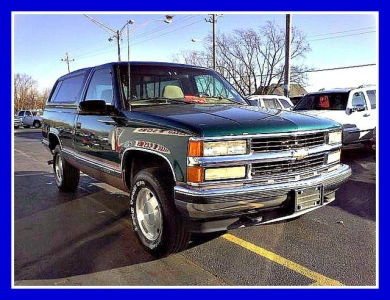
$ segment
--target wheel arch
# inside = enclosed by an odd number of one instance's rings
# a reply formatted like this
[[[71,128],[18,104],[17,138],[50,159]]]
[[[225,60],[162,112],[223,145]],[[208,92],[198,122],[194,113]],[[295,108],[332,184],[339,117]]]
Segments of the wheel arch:
[[[55,151],[54,150],[57,145],[59,145],[62,150],[62,145],[60,139],[57,134],[53,132],[49,132],[48,134],[49,148],[51,151]]]
[[[160,153],[153,151],[143,149],[133,148],[128,148],[123,152],[122,156],[121,165],[121,169],[123,176],[124,183],[129,190],[130,190],[132,182],[131,181],[139,170],[151,167],[160,167],[164,169],[170,177],[173,182],[176,182],[176,177],[174,169],[169,159],[165,156]]]

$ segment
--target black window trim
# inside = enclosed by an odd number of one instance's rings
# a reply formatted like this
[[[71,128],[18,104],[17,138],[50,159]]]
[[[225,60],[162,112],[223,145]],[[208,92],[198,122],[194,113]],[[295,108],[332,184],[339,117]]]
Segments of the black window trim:
[[[96,67],[91,69],[86,79],[80,98],[80,102],[86,101],[86,96],[91,82],[94,74],[96,71],[105,69],[110,71],[111,75],[112,87],[112,91],[113,97],[111,105],[119,109],[117,106],[118,105],[117,96],[117,86],[116,88],[117,75],[113,67],[105,65],[103,66]]]
[[[48,99],[47,104],[57,106],[74,106],[74,105],[79,103],[81,98],[87,77],[87,72],[80,72],[61,78],[59,78],[56,82]],[[54,102],[52,101],[53,99],[57,94],[59,90],[55,93],[56,90],[58,85],[60,84],[62,85],[63,80],[67,80],[75,77],[79,77],[80,75],[82,78],[82,87],[79,93],[78,98],[77,100],[72,102],[66,101],[62,101]]]

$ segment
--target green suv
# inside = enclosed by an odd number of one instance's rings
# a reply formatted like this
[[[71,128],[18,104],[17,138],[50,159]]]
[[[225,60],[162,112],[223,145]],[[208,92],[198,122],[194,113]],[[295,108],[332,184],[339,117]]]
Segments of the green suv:
[[[71,192],[77,189],[80,171],[129,193],[130,218],[139,239],[146,249],[155,255],[165,255],[186,248],[192,232],[202,233],[224,231],[236,228],[273,222],[296,217],[321,207],[335,200],[335,192],[351,173],[349,166],[340,163],[340,150],[342,143],[342,132],[339,124],[329,120],[286,111],[249,106],[231,85],[215,71],[194,66],[166,63],[132,62],[128,63],[111,63],[75,71],[58,79],[49,97],[43,114],[42,141],[51,152],[56,183],[60,191]]]

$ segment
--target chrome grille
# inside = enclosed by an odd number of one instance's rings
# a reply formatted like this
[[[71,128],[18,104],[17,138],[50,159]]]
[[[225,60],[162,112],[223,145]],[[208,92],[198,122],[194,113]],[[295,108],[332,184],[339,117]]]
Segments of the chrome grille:
[[[284,161],[266,162],[256,163],[252,164],[251,174],[253,178],[262,177],[270,179],[274,177],[276,178],[285,177],[294,177],[297,175],[313,172],[319,170],[324,167],[325,161],[325,153],[320,155],[312,156],[299,160],[290,160]]]
[[[292,136],[294,135],[288,136],[274,137],[269,137],[253,138],[251,142],[251,150],[258,153],[261,152],[278,151],[298,149],[303,148],[308,148],[323,145],[326,139],[326,132],[318,132],[316,133],[310,133],[302,135]]]

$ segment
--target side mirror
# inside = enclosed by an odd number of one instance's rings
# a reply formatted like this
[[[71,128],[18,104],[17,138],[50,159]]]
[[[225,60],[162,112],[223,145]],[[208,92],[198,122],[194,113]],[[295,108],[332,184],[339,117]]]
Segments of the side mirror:
[[[352,114],[353,110],[352,108],[348,107],[346,109],[346,114],[348,115]]]
[[[105,101],[103,100],[86,100],[88,101],[84,101],[80,102],[79,106],[80,112],[85,113],[96,113],[94,114],[106,113],[107,111],[107,106]]]

